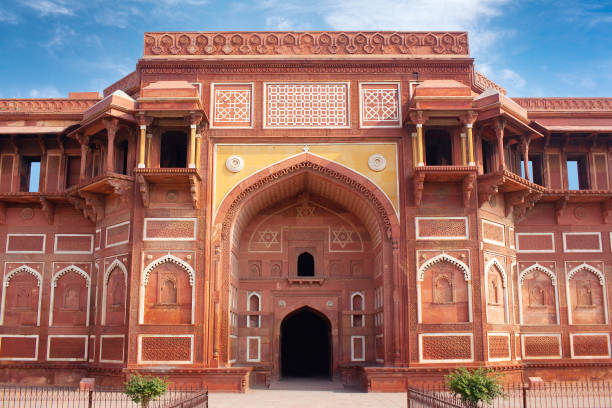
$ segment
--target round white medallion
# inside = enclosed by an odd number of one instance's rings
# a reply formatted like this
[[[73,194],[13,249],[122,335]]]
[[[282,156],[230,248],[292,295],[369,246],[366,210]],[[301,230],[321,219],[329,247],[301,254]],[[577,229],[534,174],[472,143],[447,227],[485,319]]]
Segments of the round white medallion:
[[[226,161],[226,168],[231,172],[236,173],[240,171],[244,168],[244,162],[243,158],[237,155],[231,155]]]
[[[386,167],[386,160],[383,155],[379,154],[374,154],[369,157],[368,161],[368,165],[371,170],[379,172],[385,169]]]

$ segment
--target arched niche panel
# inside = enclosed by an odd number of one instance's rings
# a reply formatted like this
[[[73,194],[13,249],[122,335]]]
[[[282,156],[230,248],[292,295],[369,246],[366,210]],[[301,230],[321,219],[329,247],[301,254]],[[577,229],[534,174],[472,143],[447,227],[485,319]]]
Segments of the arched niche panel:
[[[471,321],[470,293],[469,281],[465,279],[469,276],[469,271],[458,264],[450,257],[443,257],[421,267],[419,271],[419,315],[421,323],[430,324],[459,323]]]
[[[42,277],[37,271],[25,265],[13,270],[5,276],[4,281],[2,297],[2,311],[0,319],[0,324],[7,326],[35,326],[40,324],[40,319],[39,315],[41,296],[41,287]]]
[[[127,278],[127,270],[124,264],[116,259],[107,269],[104,276],[103,289],[103,300],[102,325],[123,325],[126,321]]]
[[[59,326],[89,326],[90,279],[89,276],[85,271],[73,265],[63,269],[56,273],[52,280],[52,288],[50,325]]]
[[[182,267],[172,262],[163,262],[149,272],[147,281],[144,285],[144,309],[143,324],[189,324],[193,323],[193,284],[189,273]]]
[[[486,287],[485,291],[486,297],[487,322],[491,324],[503,324],[508,322],[508,309],[507,280],[505,270],[499,261],[494,259],[486,265]]]
[[[566,287],[567,289],[570,308],[569,319],[569,324],[607,324],[608,320],[606,302],[604,291],[605,286],[605,282],[603,274],[595,268],[587,264],[582,264],[569,271],[567,277],[568,281]]]
[[[529,325],[558,324],[558,303],[556,287],[557,285],[556,275],[550,270],[536,263],[519,274],[519,290],[520,320],[521,324]]]

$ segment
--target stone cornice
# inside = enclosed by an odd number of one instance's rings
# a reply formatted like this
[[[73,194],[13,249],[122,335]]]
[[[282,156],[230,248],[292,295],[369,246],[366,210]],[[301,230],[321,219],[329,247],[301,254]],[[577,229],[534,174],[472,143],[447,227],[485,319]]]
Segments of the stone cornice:
[[[373,32],[337,31],[330,32],[313,31],[309,32],[147,32],[144,36],[143,56],[148,59],[160,56],[184,56],[192,58],[202,58],[219,56],[225,58],[234,56],[257,57],[268,55],[277,57],[298,55],[309,56],[329,55],[333,56],[342,55],[346,58],[357,55],[397,55],[401,56],[424,55],[469,56],[468,36],[466,32]]]

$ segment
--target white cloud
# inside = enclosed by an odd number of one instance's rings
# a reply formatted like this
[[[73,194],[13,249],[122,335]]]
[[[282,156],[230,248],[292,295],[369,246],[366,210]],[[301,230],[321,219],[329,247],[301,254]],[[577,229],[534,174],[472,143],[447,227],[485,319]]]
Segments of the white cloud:
[[[76,36],[76,32],[72,28],[65,26],[56,26],[49,40],[42,44],[43,46],[48,52],[53,53],[58,49],[63,48],[68,42],[72,38]]]
[[[21,0],[22,4],[33,9],[34,10],[38,11],[41,16],[54,15],[74,15],[73,11],[64,5],[64,2],[59,1],[43,0]]]
[[[117,10],[106,8],[96,13],[94,18],[97,23],[108,26],[112,26],[123,29],[129,27],[129,22],[130,12],[126,10]]]
[[[293,22],[289,19],[284,17],[278,16],[268,16],[265,21],[266,25],[266,29],[271,30],[279,30],[284,31],[293,30],[294,26]]]
[[[526,83],[525,79],[521,75],[514,71],[507,68],[503,68],[500,73],[499,76],[503,81],[507,81],[508,84],[511,84],[512,88],[525,88]]]
[[[59,90],[54,86],[42,86],[44,87],[35,88],[31,89],[28,93],[28,97],[33,98],[53,98],[66,97],[66,95],[61,94]]]
[[[5,23],[11,24],[15,24],[19,21],[16,15],[2,9],[0,9],[0,22]]]

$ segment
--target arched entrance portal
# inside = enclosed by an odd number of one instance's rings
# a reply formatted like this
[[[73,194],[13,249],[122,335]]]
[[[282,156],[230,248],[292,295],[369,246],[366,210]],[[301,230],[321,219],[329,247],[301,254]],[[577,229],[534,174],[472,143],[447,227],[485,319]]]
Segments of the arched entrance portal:
[[[288,315],[281,323],[281,377],[329,377],[331,369],[331,324],[327,318],[315,310],[305,307]]]

